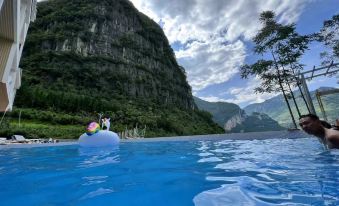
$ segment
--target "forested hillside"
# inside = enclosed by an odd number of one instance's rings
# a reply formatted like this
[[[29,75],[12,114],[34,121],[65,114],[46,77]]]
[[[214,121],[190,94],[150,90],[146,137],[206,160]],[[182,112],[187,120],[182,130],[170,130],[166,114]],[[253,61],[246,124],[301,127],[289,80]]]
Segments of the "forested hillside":
[[[14,133],[20,133],[30,137],[76,138],[83,132],[87,123],[91,121],[98,121],[99,113],[111,118],[112,124],[111,130],[118,132],[136,127],[147,128],[146,137],[217,133],[223,133],[222,129],[212,121],[210,113],[199,111],[195,106],[184,68],[178,65],[171,47],[160,26],[143,14],[137,11],[128,0],[50,0],[38,3],[36,21],[30,25],[20,66],[23,70],[22,85],[16,96],[14,111],[6,114],[5,123],[1,125],[0,135],[10,135]]]

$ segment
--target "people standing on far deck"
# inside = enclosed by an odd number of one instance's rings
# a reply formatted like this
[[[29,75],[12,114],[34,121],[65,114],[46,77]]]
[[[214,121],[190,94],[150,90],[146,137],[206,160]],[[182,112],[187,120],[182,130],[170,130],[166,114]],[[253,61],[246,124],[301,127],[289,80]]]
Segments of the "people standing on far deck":
[[[110,118],[104,118],[103,120],[102,118],[102,123],[101,127],[104,131],[105,130],[109,131],[110,127]]]
[[[106,124],[105,122],[106,127],[106,130],[109,131],[110,129],[110,118],[106,118]]]
[[[332,129],[325,128],[322,124],[321,121],[317,115],[312,114],[308,114],[306,115],[302,115],[299,119],[299,124],[302,129],[307,133],[316,136],[322,140],[328,147],[329,148],[338,148],[339,150],[339,131]]]
[[[106,125],[106,118],[104,118],[102,119],[101,128],[102,130],[106,130],[107,126]]]

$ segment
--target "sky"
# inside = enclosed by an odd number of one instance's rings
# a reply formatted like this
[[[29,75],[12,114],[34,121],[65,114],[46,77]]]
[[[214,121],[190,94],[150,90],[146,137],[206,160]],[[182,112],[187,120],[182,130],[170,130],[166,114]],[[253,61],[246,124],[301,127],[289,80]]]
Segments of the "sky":
[[[241,65],[253,63],[257,57],[253,52],[253,44],[251,40],[262,26],[258,19],[262,11],[272,10],[276,13],[278,22],[283,24],[295,22],[297,31],[301,34],[309,34],[319,31],[324,21],[339,13],[339,0],[130,0],[138,10],[150,17],[162,27],[175,53],[178,63],[186,69],[187,79],[192,88],[193,95],[205,100],[213,102],[220,101],[235,103],[242,107],[252,103],[260,103],[278,94],[255,94],[253,90],[260,83],[258,78],[241,79],[239,69]],[[304,70],[306,71],[319,66],[321,62],[320,53],[326,49],[322,44],[312,43],[309,50],[305,53],[301,61],[305,66]],[[309,89],[314,90],[322,86],[338,87],[336,77],[320,77],[308,82]]]

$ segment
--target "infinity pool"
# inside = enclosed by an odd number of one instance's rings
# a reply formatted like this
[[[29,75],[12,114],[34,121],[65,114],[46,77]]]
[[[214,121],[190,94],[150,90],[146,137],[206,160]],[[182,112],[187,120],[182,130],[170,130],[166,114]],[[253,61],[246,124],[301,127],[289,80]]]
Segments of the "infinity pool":
[[[242,140],[138,142],[121,143],[119,148],[104,150],[90,150],[80,148],[76,145],[52,147],[14,148],[0,148],[0,206],[29,205],[124,205],[130,206],[137,205],[164,205],[173,206],[200,205],[204,206],[215,205],[242,205],[246,206],[255,205],[339,205],[339,150],[325,151],[316,139],[312,138],[296,139]]]

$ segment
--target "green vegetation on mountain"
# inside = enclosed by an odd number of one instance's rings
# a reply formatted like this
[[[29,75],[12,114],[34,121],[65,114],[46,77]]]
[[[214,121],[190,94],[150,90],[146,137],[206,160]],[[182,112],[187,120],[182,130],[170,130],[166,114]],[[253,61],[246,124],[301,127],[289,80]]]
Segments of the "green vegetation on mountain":
[[[0,135],[23,134],[27,137],[77,138],[82,134],[87,123],[91,121],[98,121],[98,113],[111,118],[112,130],[118,132],[138,126],[140,128],[147,127],[146,137],[220,133],[224,131],[213,122],[209,113],[197,109],[194,103],[190,87],[187,82],[184,69],[177,64],[174,54],[160,26],[144,15],[136,10],[128,0],[51,0],[38,3],[37,19],[30,27],[26,41],[20,66],[23,70],[22,85],[16,96],[14,111],[6,114],[5,123],[1,125]],[[21,120],[20,126],[18,122],[19,115]]]
[[[147,127],[146,132],[146,137],[165,136],[188,135],[210,134],[218,132],[223,134],[223,130],[212,121],[211,116],[208,112],[193,110],[182,110],[178,108],[161,107],[148,104],[143,107],[139,104],[134,106],[132,102],[126,102],[126,104],[121,104],[121,109],[117,111],[106,111],[105,115],[111,117],[111,131],[124,131],[126,128],[131,129],[136,127],[141,128]],[[90,113],[85,111],[72,113],[49,109],[24,108],[16,109],[6,115],[7,117],[0,127],[0,136],[9,136],[13,134],[22,134],[29,138],[49,138],[47,137],[67,139],[68,138],[78,138],[80,134],[84,133],[88,123],[92,121],[98,121],[98,113]],[[21,122],[19,126],[19,119],[21,111]]]

